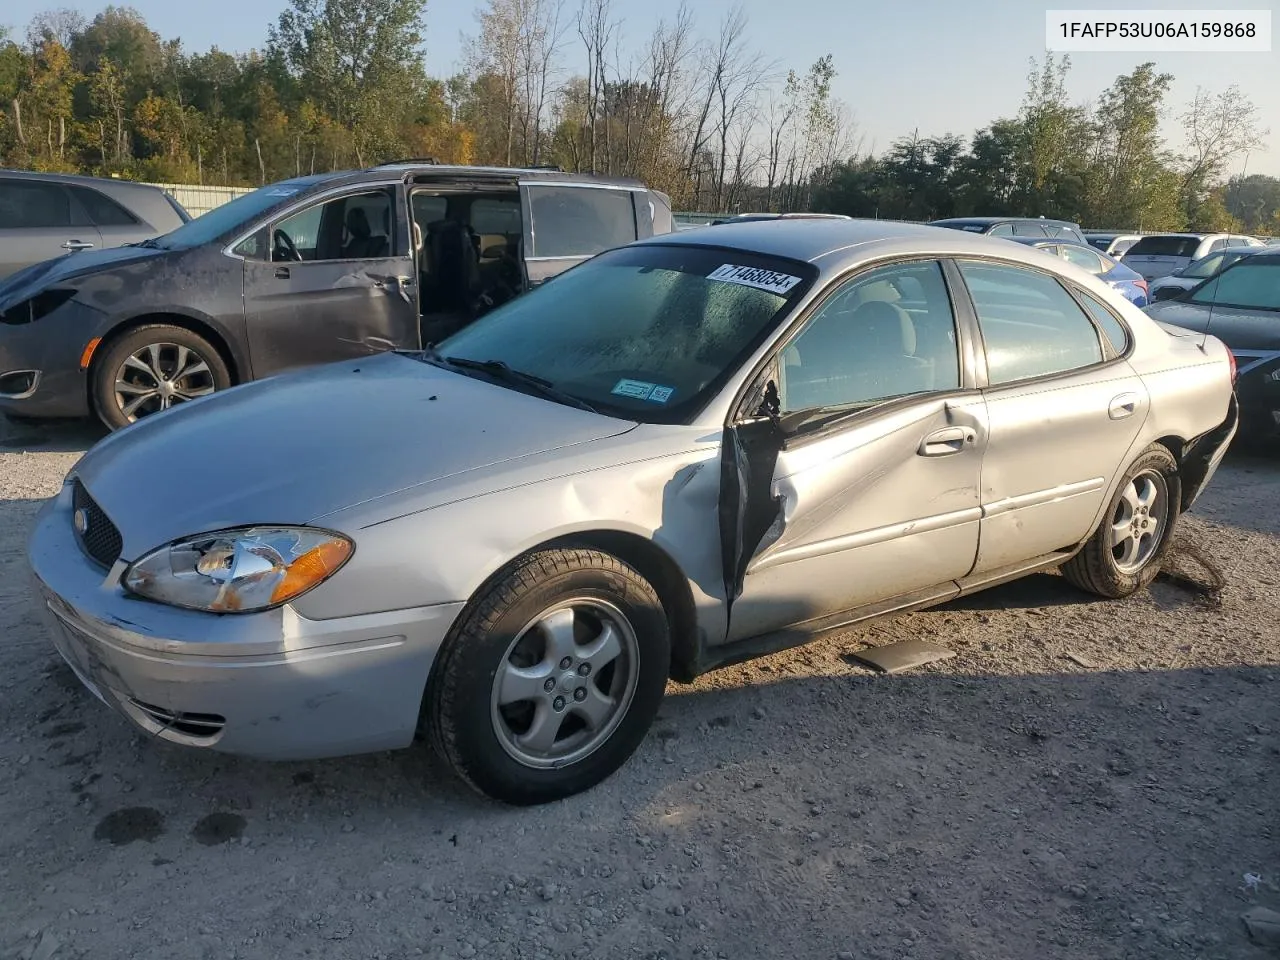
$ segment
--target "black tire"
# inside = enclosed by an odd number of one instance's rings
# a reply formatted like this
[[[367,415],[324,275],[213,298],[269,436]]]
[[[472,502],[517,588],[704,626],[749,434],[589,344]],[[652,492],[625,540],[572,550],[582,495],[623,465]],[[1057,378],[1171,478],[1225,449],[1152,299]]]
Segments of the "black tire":
[[[660,706],[670,668],[670,630],[661,601],[651,584],[629,565],[609,554],[585,548],[536,551],[508,565],[463,611],[441,650],[425,696],[424,718],[435,747],[461,779],[485,796],[514,805],[531,805],[557,800],[592,787],[616,771],[641,744]],[[634,689],[627,704],[618,707],[611,733],[582,758],[558,766],[533,767],[515,758],[500,736],[499,674],[535,619],[570,598],[601,601],[626,616],[635,648]],[[593,682],[604,681],[604,671]]]
[[[1103,597],[1114,599],[1124,598],[1149,585],[1159,572],[1161,564],[1172,543],[1181,504],[1181,485],[1177,462],[1167,448],[1159,444],[1152,444],[1127,469],[1097,529],[1081,551],[1061,567],[1063,574],[1075,586]],[[1137,569],[1123,569],[1111,544],[1112,525],[1116,522],[1126,492],[1134,479],[1158,474],[1164,484],[1164,501],[1157,542]]]
[[[154,403],[145,403],[135,412],[126,413],[116,386],[117,375],[129,357],[151,346],[162,347],[161,362],[172,361],[180,348],[198,357],[208,368],[184,381],[203,390],[210,388],[215,392],[232,386],[230,373],[218,350],[204,338],[184,328],[163,324],[148,324],[136,328],[109,342],[94,361],[91,387],[94,407],[100,419],[112,430],[119,429],[159,409],[159,399]]]

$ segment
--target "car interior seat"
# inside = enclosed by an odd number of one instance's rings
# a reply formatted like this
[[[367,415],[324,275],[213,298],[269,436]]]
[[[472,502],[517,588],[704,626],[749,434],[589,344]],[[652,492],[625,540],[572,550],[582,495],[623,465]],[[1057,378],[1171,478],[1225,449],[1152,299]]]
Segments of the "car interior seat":
[[[343,259],[360,259],[386,256],[388,245],[386,236],[375,236],[364,207],[352,207],[346,212],[345,223],[349,238],[343,249]]]

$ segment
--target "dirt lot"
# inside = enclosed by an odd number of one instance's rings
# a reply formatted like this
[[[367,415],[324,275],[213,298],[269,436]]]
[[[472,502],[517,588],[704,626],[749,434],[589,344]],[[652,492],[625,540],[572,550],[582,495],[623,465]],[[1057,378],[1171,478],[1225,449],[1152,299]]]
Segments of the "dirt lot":
[[[3,426],[0,459],[0,958],[406,958],[410,957],[1047,958],[1262,958],[1275,955],[1249,943],[1238,916],[1252,902],[1280,908],[1280,822],[1280,459],[1232,457],[1181,536],[1227,579],[1218,603],[1169,581],[1126,603],[1095,603],[1050,574],[675,687],[647,744],[617,776],[590,794],[539,809],[513,810],[486,803],[452,783],[425,749],[322,763],[277,765],[243,762],[147,741],[82,691],[37,628],[25,580],[24,539],[40,498],[51,494],[92,435],[80,427],[38,431]],[[874,676],[843,659],[851,650],[917,634],[946,643],[958,657],[899,677]]]

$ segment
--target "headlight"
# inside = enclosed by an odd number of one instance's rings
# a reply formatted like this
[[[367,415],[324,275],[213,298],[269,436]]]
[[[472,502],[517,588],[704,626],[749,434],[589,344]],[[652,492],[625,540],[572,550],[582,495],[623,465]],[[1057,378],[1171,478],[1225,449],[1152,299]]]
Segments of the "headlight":
[[[341,534],[316,528],[298,527],[253,527],[213,532],[176,541],[147,555],[127,568],[123,580],[124,588],[140,596],[181,608],[222,613],[249,613],[264,610],[290,601],[323,582],[339,570],[355,550],[353,543]]]

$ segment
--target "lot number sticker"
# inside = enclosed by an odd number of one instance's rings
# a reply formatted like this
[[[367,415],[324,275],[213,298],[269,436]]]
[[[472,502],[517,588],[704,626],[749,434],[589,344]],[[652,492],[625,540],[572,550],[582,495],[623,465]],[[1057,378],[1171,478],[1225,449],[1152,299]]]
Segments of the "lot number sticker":
[[[730,264],[724,264],[708,275],[709,279],[749,286],[782,295],[799,283],[801,278],[760,268],[749,267]]]
[[[659,403],[666,403],[675,391],[673,387],[657,385],[649,382],[626,379],[621,379],[611,391],[612,394],[639,400],[646,400]]]

